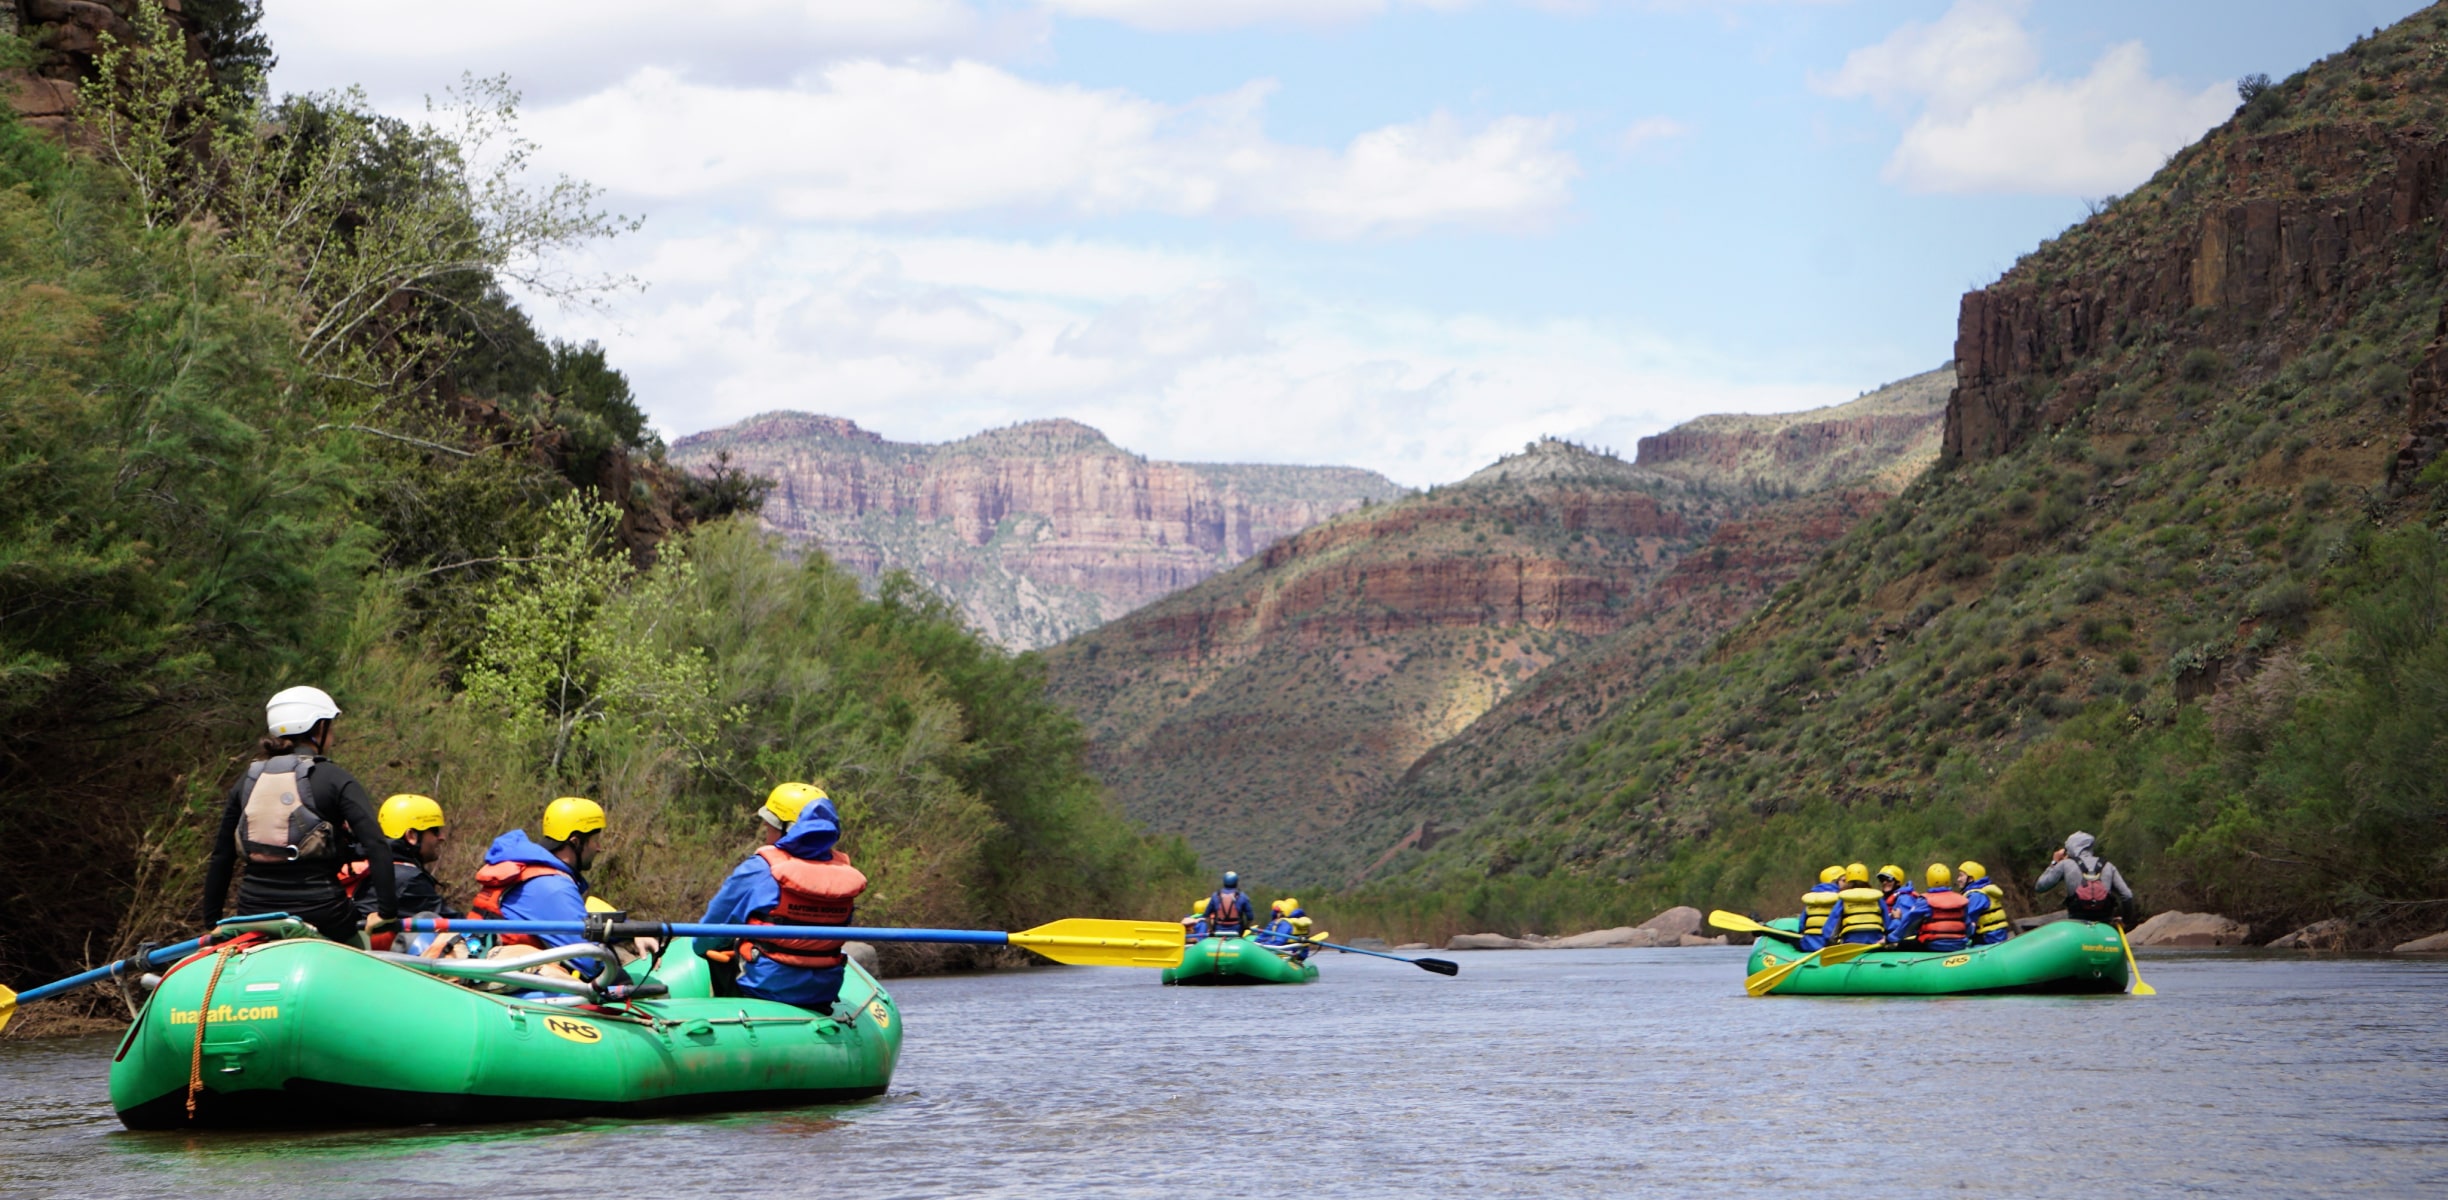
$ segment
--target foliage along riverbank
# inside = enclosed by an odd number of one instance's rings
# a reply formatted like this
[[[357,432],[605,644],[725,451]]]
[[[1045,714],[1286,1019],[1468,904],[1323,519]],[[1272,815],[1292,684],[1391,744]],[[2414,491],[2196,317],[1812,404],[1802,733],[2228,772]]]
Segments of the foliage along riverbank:
[[[374,792],[423,791],[443,803],[456,839],[439,872],[461,897],[485,842],[564,792],[601,798],[612,824],[598,889],[640,914],[690,916],[752,841],[751,813],[775,781],[816,778],[833,790],[850,828],[843,842],[874,880],[862,920],[1015,927],[1067,915],[1124,915],[1169,909],[1192,865],[1178,842],[1149,838],[1118,815],[1081,766],[1077,723],[1044,700],[1036,661],[988,647],[918,588],[896,581],[871,598],[822,557],[788,560],[748,522],[760,489],[730,471],[695,478],[668,467],[624,379],[596,347],[540,339],[503,287],[582,302],[624,282],[566,277],[556,256],[627,227],[578,182],[530,184],[507,85],[471,79],[433,125],[378,116],[354,93],[271,99],[248,73],[209,70],[147,4],[133,45],[106,47],[68,147],[0,117],[0,482],[0,934],[0,980],[42,980],[189,928],[220,798],[260,733],[262,697],[288,683],[318,682],[344,706],[335,752]]]

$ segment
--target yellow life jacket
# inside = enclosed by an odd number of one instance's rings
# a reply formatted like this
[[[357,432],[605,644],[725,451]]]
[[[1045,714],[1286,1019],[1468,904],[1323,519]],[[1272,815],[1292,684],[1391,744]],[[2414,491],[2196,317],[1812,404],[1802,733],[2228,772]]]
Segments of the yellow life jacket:
[[[1838,936],[1841,940],[1861,931],[1884,935],[1883,893],[1873,886],[1849,887],[1835,894],[1842,907]]]
[[[2002,887],[1993,882],[1974,889],[1989,897],[1990,905],[1978,916],[1975,933],[1979,935],[1986,935],[2007,925],[2009,921],[2004,905],[2004,895]]]
[[[1800,932],[1807,935],[1818,935],[1824,929],[1829,915],[1836,905],[1839,893],[1835,891],[1811,891],[1804,894],[1802,898],[1804,913]]]

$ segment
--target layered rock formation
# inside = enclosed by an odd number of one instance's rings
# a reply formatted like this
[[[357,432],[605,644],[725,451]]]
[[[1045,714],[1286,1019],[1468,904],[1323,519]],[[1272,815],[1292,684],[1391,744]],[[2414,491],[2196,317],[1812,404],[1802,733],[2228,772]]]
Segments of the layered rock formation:
[[[1920,376],[1837,409],[1767,418],[1708,418],[1642,443],[1661,463],[1629,463],[1558,441],[1541,441],[1452,485],[1330,521],[1282,542],[1243,566],[1050,652],[1051,685],[1088,723],[1096,767],[1132,814],[1162,830],[1182,832],[1209,861],[1310,883],[1344,884],[1406,854],[1433,850],[1456,823],[1477,817],[1470,781],[1532,763],[1658,671],[1693,657],[1889,495],[1863,482],[1916,472],[1934,456],[1944,372]],[[1761,484],[1771,473],[1797,487],[1845,478],[1858,486],[1791,497]]]
[[[1895,493],[1926,467],[1938,451],[1943,415],[1957,379],[1951,364],[1892,383],[1839,406],[1788,414],[1706,416],[1638,441],[1637,461],[1644,467],[1685,479],[1729,487],[1745,487],[1789,495],[1849,483]]]
[[[89,76],[106,37],[125,44],[134,36],[128,19],[136,0],[0,0],[0,33],[20,36],[34,52],[29,66],[0,71],[0,88],[6,89],[11,107],[28,125],[52,131],[64,129],[76,106],[76,84]],[[206,56],[182,10],[182,0],[159,0],[171,24],[189,37],[191,55],[202,61]]]
[[[1343,516],[1280,542],[1252,561],[1049,652],[1050,686],[1088,723],[1094,763],[1130,813],[1162,830],[1183,832],[1211,862],[1274,870],[1335,830],[1425,751],[1463,729],[1522,682],[1617,626],[1640,593],[1735,508],[1726,497],[1560,442],[1540,442],[1461,483]]]
[[[1372,472],[1349,468],[1163,463],[1124,451],[1087,426],[1063,420],[1031,422],[940,445],[895,444],[844,419],[800,413],[773,413],[677,441],[672,460],[698,470],[720,462],[775,481],[761,512],[765,525],[796,543],[815,547],[868,580],[903,569],[955,604],[986,636],[1017,649],[1037,648],[1084,631],[1210,576],[1331,515],[1402,495],[1402,489]]]

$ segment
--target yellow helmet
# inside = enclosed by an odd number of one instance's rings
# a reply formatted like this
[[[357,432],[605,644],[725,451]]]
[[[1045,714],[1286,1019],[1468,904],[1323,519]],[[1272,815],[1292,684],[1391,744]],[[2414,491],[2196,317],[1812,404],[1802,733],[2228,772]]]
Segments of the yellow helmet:
[[[1295,897],[1286,897],[1279,902],[1282,910],[1288,913],[1301,908],[1301,902]]]
[[[584,906],[586,912],[593,913],[611,913],[621,911],[608,901],[598,896],[591,894],[585,897]]]
[[[1839,882],[1845,875],[1845,867],[1838,865],[1831,865],[1823,869],[1818,876],[1819,882],[1823,884]]]
[[[1902,867],[1891,864],[1880,867],[1877,877],[1881,880],[1892,878],[1899,883],[1903,883],[1907,879]]]
[[[595,802],[584,797],[564,796],[552,801],[547,807],[542,818],[541,829],[546,839],[557,842],[567,841],[578,833],[602,831],[606,824],[604,810]]]
[[[1956,869],[1960,877],[1968,881],[1986,877],[1988,873],[1985,867],[1977,861],[1967,860],[1958,865]]]
[[[1844,868],[1844,881],[1849,884],[1861,884],[1866,885],[1872,880],[1869,870],[1865,864],[1855,861]]]
[[[378,812],[378,822],[385,837],[395,839],[402,837],[409,831],[440,828],[445,825],[444,813],[438,803],[430,797],[416,794],[397,794],[385,799]]]
[[[1944,863],[1932,863],[1925,872],[1925,885],[1932,889],[1947,888],[1953,886],[1954,878],[1952,871]]]
[[[1205,915],[1208,909],[1208,898],[1202,898],[1195,902],[1192,909],[1194,915]]]
[[[769,825],[786,830],[794,823],[809,804],[819,800],[828,800],[829,796],[820,786],[802,782],[786,782],[773,788],[760,811],[760,817]]]

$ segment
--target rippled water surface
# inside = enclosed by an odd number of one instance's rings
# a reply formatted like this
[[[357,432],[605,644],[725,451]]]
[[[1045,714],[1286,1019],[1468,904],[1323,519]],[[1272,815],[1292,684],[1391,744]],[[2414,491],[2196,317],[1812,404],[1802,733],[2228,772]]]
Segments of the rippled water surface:
[[[804,1196],[808,1197],[1542,1195],[2448,1195],[2448,963],[2169,955],[2142,962],[2157,998],[1757,999],[1741,993],[1742,949],[1460,953],[1462,976],[1448,980],[1394,963],[1330,955],[1321,982],[1303,987],[1168,990],[1148,973],[1071,969],[897,982],[909,1039],[891,1094],[855,1105],[719,1117],[283,1135],[128,1134],[106,1103],[107,1040],[0,1043],[0,1193],[9,1196]]]

